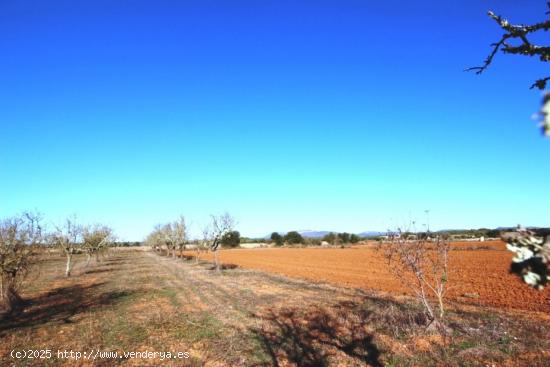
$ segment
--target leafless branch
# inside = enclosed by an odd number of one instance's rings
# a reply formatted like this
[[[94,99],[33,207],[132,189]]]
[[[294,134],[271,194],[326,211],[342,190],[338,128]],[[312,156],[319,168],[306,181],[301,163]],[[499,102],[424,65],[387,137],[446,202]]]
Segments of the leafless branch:
[[[428,318],[438,327],[442,326],[445,311],[444,300],[448,278],[448,261],[449,243],[439,237],[430,239],[417,234],[412,234],[400,230],[389,235],[390,242],[382,246],[389,270],[401,283],[412,291],[424,307]],[[432,305],[432,297],[437,301]]]
[[[475,71],[477,75],[485,71],[493,61],[496,54],[500,49],[503,53],[530,56],[538,56],[541,61],[545,62],[550,60],[550,47],[533,44],[528,40],[528,35],[540,31],[546,31],[550,29],[550,20],[546,20],[532,25],[516,25],[512,24],[507,20],[491,11],[487,13],[505,32],[498,42],[492,44],[492,50],[481,66],[471,67],[465,71]],[[541,79],[536,81],[531,88],[536,87],[542,89],[546,86],[546,82],[549,78]],[[512,45],[507,42],[510,40],[517,40],[521,43],[518,45]]]

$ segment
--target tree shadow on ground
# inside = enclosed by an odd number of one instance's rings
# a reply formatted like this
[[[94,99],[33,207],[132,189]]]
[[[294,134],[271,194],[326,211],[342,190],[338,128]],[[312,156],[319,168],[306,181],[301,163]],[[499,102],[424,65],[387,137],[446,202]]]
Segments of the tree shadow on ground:
[[[71,317],[86,311],[92,311],[108,305],[112,305],[132,295],[133,292],[100,292],[100,288],[104,283],[96,283],[88,286],[76,285],[56,288],[46,293],[31,299],[25,301],[26,305],[25,310],[18,314],[0,316],[0,338],[8,332],[23,328],[32,327],[48,323],[72,323]]]
[[[374,343],[374,337],[368,330],[369,311],[352,302],[342,302],[332,307],[313,306],[306,308],[285,308],[277,309],[271,308],[259,315],[254,315],[262,320],[262,326],[252,330],[261,342],[264,350],[270,357],[274,366],[289,363],[301,367],[334,365],[343,359],[352,360],[357,364],[381,367],[380,356],[380,351]]]
[[[239,266],[235,264],[227,263],[223,263],[221,264],[220,265],[220,269],[223,270],[230,270],[237,269]],[[208,267],[208,270],[215,270],[217,269],[215,265],[212,265]]]
[[[115,268],[102,268],[100,269],[85,270],[84,269],[83,274],[95,274],[112,272]]]
[[[178,254],[177,257],[185,261],[188,261],[195,260],[196,256],[192,255],[188,255],[182,254],[184,255]]]
[[[127,262],[122,258],[108,258],[108,259],[101,261],[100,264],[113,265],[123,264]]]

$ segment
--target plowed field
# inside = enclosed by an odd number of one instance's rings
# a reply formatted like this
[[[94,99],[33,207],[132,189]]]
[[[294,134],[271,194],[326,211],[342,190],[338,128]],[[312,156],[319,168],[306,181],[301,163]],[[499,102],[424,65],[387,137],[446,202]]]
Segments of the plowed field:
[[[254,269],[287,276],[315,281],[321,281],[343,286],[370,289],[398,294],[412,294],[388,270],[383,255],[370,246],[343,249],[325,248],[274,248],[222,250],[220,256],[221,262],[236,264],[243,268]],[[550,313],[550,288],[541,292],[529,288],[514,275],[509,274],[509,267],[512,255],[500,241],[478,243],[464,242],[452,244],[453,249],[450,253],[450,268],[448,297],[456,301],[512,309],[520,309]],[[210,260],[213,254],[206,254],[202,258]]]

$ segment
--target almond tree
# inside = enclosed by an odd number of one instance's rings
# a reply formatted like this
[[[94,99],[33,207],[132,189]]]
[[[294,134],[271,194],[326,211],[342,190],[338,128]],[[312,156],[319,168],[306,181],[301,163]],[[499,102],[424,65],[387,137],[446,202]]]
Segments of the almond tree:
[[[75,217],[67,218],[63,226],[57,227],[55,232],[51,236],[51,242],[62,250],[66,257],[65,277],[70,277],[73,266],[72,259],[74,254],[76,254],[81,244],[82,234],[83,230],[81,226],[76,223]]]
[[[224,213],[224,214],[216,216],[211,214],[211,224],[209,228],[209,233],[207,235],[208,240],[210,249],[214,254],[215,266],[217,271],[220,272],[220,268],[219,257],[218,253],[221,242],[225,235],[233,230],[235,225],[235,220],[228,213]]]
[[[162,242],[166,247],[168,256],[172,255],[173,258],[177,257],[176,256],[176,243],[174,240],[173,235],[173,231],[171,223],[169,223],[162,226],[160,232],[160,236],[162,240]]]
[[[179,219],[171,223],[166,224],[162,227],[160,232],[169,254],[172,253],[172,257],[175,258],[176,256],[176,249],[180,249],[180,256],[185,248],[186,239],[186,228],[185,219],[183,215]]]
[[[172,237],[175,244],[178,249],[179,249],[180,257],[183,258],[183,251],[185,251],[187,239],[187,231],[185,219],[182,214],[176,221],[172,222]]]
[[[104,252],[114,241],[113,231],[110,227],[102,225],[95,225],[93,226],[88,226],[84,227],[82,233],[83,245],[83,249],[87,256],[86,266],[88,266],[93,254],[96,258],[96,262],[98,262],[100,253]]]
[[[443,322],[445,311],[444,300],[448,278],[448,255],[450,247],[448,242],[439,236],[432,240],[427,236],[414,235],[410,236],[398,229],[397,233],[389,233],[390,243],[382,245],[389,270],[401,283],[412,291],[424,307],[430,324],[438,328],[443,327]],[[432,300],[432,296],[436,300],[435,305]]]
[[[39,214],[33,213],[24,213],[23,215],[6,219],[0,222],[0,299],[7,309],[8,313],[16,311],[21,308],[23,303],[19,291],[22,281],[28,273],[33,264],[33,258],[36,253],[37,247],[42,244],[42,228],[40,224],[41,218]]]
[[[156,251],[160,251],[163,246],[166,246],[168,256],[176,257],[176,249],[179,249],[180,255],[182,257],[187,241],[187,230],[184,216],[180,216],[176,221],[162,225],[157,225],[153,231],[146,238],[145,242]]]
[[[163,240],[161,231],[162,227],[158,224],[151,233],[146,237],[145,242],[148,245],[156,252],[162,253]]]
[[[196,240],[195,243],[195,264],[198,264],[200,259],[200,255],[202,251],[208,251],[209,243],[211,236],[211,230],[209,225],[208,225],[203,228],[202,233],[202,238]]]

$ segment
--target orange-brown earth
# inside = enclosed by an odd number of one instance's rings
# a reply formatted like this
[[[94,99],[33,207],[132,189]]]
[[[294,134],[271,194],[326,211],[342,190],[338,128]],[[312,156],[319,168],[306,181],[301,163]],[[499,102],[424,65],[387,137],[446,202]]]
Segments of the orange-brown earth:
[[[388,292],[395,294],[411,294],[411,291],[404,286],[389,272],[383,255],[372,246],[358,246],[354,248],[339,249],[331,248],[269,248],[222,250],[220,256],[221,262],[236,264],[244,268],[265,271],[282,275],[352,287]],[[488,241],[484,242],[454,242],[450,253],[448,298],[457,301],[509,309],[527,310],[550,313],[550,290],[538,291],[528,287],[516,276],[508,272],[513,253],[505,250],[505,244],[500,241]],[[202,258],[210,260],[213,254],[204,254]]]

